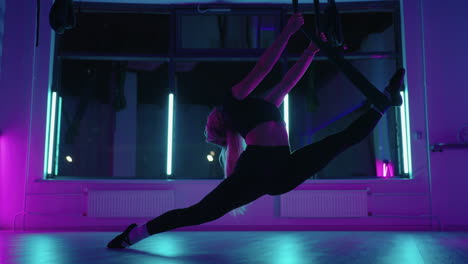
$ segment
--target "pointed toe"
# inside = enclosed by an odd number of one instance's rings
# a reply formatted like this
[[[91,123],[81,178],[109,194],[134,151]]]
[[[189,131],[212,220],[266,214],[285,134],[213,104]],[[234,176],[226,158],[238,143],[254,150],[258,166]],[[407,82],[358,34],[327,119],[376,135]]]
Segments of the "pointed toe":
[[[123,233],[117,236],[108,243],[107,246],[109,248],[124,248],[129,246],[132,245],[129,240],[128,234],[129,234],[131,230],[137,226],[137,225],[138,224],[134,223],[127,227],[127,228]]]

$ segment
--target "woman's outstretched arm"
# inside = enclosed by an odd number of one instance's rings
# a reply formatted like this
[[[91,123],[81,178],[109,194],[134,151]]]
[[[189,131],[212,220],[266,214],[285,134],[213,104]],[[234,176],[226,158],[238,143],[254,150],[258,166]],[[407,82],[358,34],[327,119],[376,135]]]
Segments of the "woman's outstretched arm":
[[[291,36],[300,29],[304,22],[302,15],[303,14],[297,13],[290,17],[287,24],[273,43],[262,55],[254,67],[244,79],[233,87],[232,90],[234,97],[241,100],[248,96],[258,85],[271,70],[279,59]]]
[[[285,26],[280,34],[272,44],[262,55],[257,63],[260,67],[270,71],[274,66],[280,57],[284,50],[291,36],[299,30],[304,23],[304,20],[301,13],[297,13],[292,15],[288,21],[287,25]]]
[[[265,100],[266,100],[274,104],[278,107],[280,106],[284,98],[297,83],[302,77],[312,62],[315,55],[319,50],[312,41],[310,44],[304,51],[297,62],[290,68],[280,83],[271,89],[271,91],[265,96]]]

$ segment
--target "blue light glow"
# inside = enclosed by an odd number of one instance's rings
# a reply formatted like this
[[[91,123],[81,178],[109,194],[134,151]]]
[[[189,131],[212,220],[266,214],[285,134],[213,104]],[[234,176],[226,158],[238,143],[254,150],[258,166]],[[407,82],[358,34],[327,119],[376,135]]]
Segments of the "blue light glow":
[[[172,158],[173,138],[173,116],[174,100],[174,96],[171,92],[171,94],[169,94],[168,115],[168,134],[167,161],[167,167],[166,172],[167,176],[172,175]]]
[[[53,175],[58,175],[59,156],[60,134],[61,128],[61,120],[62,102],[62,97],[59,97],[58,113],[58,117],[57,134],[57,140],[55,152],[56,152],[55,159],[55,174]]]
[[[400,110],[401,126],[401,132],[403,151],[403,168],[405,174],[411,174],[412,169],[411,162],[411,153],[410,134],[409,115],[408,98],[407,93],[401,91],[400,93],[403,99],[403,103],[399,110]]]
[[[44,149],[45,149],[44,156],[43,177],[46,178],[48,166],[49,150],[52,151],[49,149],[50,127],[50,123],[51,117],[50,119],[51,107],[51,89],[53,77],[54,62],[55,54],[55,34],[51,34],[50,51],[49,60],[50,64],[49,71],[49,75],[48,79],[49,81],[48,86],[47,103],[46,126],[45,140],[45,144]]]
[[[404,108],[405,110],[405,118],[407,125],[406,124],[407,143],[407,150],[406,150],[408,154],[408,172],[407,172],[410,176],[411,178],[412,170],[412,159],[411,140],[410,124],[409,109],[409,105],[410,104],[406,103]],[[408,98],[408,94],[406,91],[404,94],[404,102],[409,102]]]
[[[156,240],[149,239],[145,241],[146,245],[141,245],[140,248],[146,250],[144,251],[149,253],[168,258],[169,262],[164,261],[162,262],[158,259],[157,263],[181,263],[185,261],[179,262],[178,258],[185,257],[187,253],[187,251],[194,250],[190,245],[186,244],[184,240],[180,236],[172,235],[162,234]],[[178,261],[174,262],[174,257]],[[150,263],[155,263],[153,258],[152,262]],[[161,260],[166,260],[165,258]]]
[[[57,93],[53,91],[52,95],[51,110],[51,117],[50,124],[49,137],[48,158],[47,172],[48,174],[52,174],[52,168],[53,152],[55,125],[57,98]]]
[[[289,135],[289,97],[287,94],[284,99],[284,120],[286,124],[286,127],[288,135]]]
[[[405,235],[399,235],[392,238],[392,243],[389,244],[383,252],[388,253],[381,258],[386,261],[383,262],[398,263],[425,264],[425,262],[418,247],[418,242],[413,237]]]
[[[70,263],[70,257],[75,258],[78,256],[74,256],[72,252],[68,252],[67,246],[70,246],[65,243],[63,238],[59,235],[53,234],[31,234],[27,236],[27,239],[18,239],[18,249],[27,248],[31,250],[27,253],[22,252],[21,257],[17,257],[18,262],[1,262],[4,263],[46,263],[50,264],[65,263]],[[81,239],[91,239],[86,237]]]
[[[44,165],[44,169],[43,174],[44,172],[44,178],[47,173],[47,168],[48,160],[49,154],[48,156],[49,150],[49,142],[50,134],[49,136],[50,126],[50,118],[51,98],[51,94],[49,91],[47,99],[47,105],[46,124],[46,135],[45,142]]]

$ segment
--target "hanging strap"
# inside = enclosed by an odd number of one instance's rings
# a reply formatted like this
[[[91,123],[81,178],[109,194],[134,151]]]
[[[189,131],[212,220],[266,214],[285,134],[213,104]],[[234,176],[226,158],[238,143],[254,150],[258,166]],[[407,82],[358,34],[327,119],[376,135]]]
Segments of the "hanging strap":
[[[388,106],[389,102],[386,96],[381,93],[364,75],[349,62],[346,60],[342,54],[338,52],[332,47],[323,41],[318,37],[314,35],[310,35],[303,31],[307,38],[315,43],[327,56],[343,73],[362,93],[374,103],[379,106]]]
[[[328,40],[329,43],[334,47],[341,47],[343,44],[343,36],[341,20],[335,1],[336,0],[328,0],[328,4],[326,9],[325,12],[325,17],[327,18],[326,23],[326,29]]]
[[[356,68],[352,64],[346,60],[343,55],[330,45],[327,43],[322,41],[319,36],[322,31],[320,30],[319,21],[320,13],[319,2],[318,0],[314,0],[315,9],[316,13],[316,29],[317,35],[309,35],[304,29],[300,29],[309,40],[314,42],[320,50],[326,54],[330,61],[332,61],[343,73],[370,101],[380,107],[384,108],[389,105],[389,99],[383,94]],[[293,0],[293,7],[297,8],[298,4],[296,0]]]
[[[321,32],[323,32],[325,31],[321,29],[320,24],[321,16],[320,5],[319,0],[314,0],[314,4],[315,18],[315,31],[317,36],[320,36]]]
[[[292,0],[293,8],[294,13],[298,13],[298,0]]]
[[[66,30],[70,30],[76,26],[76,17],[73,8],[73,0],[55,0],[50,10],[49,17],[49,21],[50,25],[56,33],[60,35],[64,34]]]

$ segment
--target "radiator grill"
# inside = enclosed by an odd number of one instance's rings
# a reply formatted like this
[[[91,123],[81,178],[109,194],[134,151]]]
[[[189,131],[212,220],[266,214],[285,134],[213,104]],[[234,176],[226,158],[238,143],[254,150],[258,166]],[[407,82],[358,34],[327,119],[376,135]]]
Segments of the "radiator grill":
[[[344,217],[368,217],[367,196],[367,190],[322,190],[318,191],[312,190],[302,190],[300,191],[293,191],[281,196],[281,210],[280,215],[283,217],[303,217],[320,218],[331,217],[335,218]]]
[[[102,190],[90,190],[88,194],[88,217],[155,217],[167,211],[174,209],[174,190],[141,190],[137,191],[133,190],[110,191]]]

